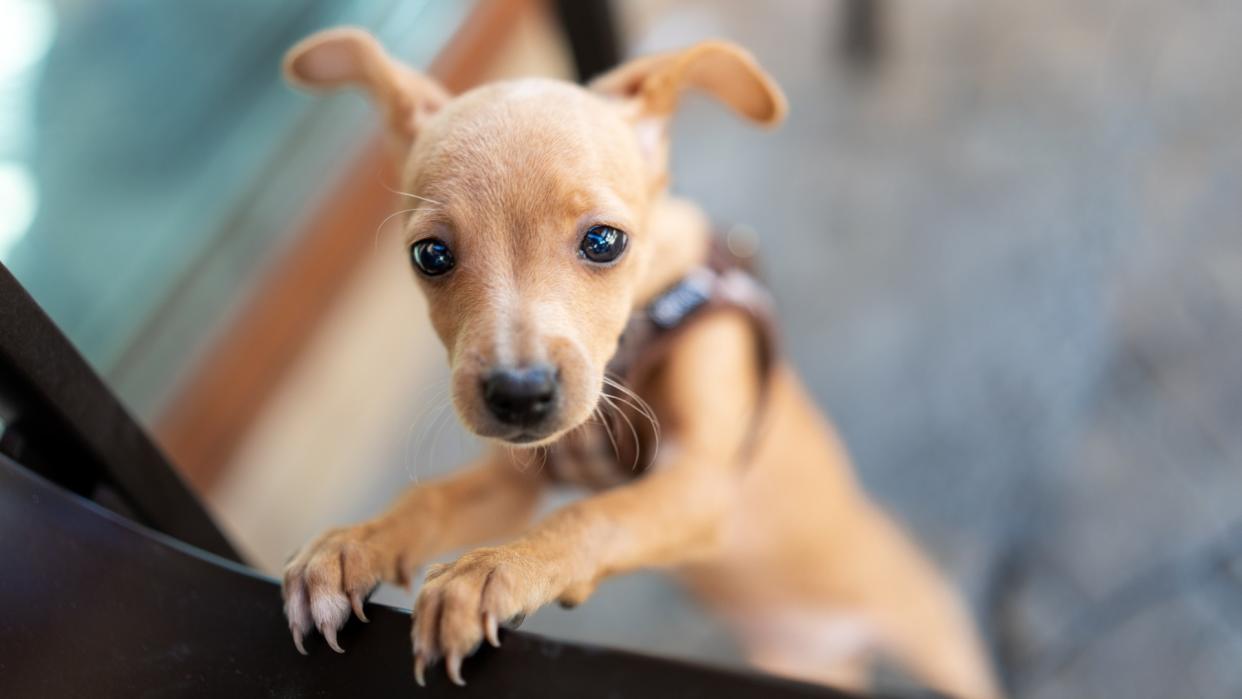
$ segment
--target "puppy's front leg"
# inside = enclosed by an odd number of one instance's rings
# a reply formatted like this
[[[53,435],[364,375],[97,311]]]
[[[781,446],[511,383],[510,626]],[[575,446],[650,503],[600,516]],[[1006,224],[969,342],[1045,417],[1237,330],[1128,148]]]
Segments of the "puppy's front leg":
[[[451,550],[484,542],[519,530],[529,520],[542,485],[537,475],[518,473],[503,455],[497,453],[458,473],[433,482],[412,487],[382,516],[358,524],[330,530],[303,547],[285,566],[282,589],[289,626],[297,649],[304,654],[303,636],[316,627],[335,651],[343,652],[336,639],[337,630],[346,623],[351,609],[364,622],[363,601],[380,582],[407,584],[414,568],[424,561]]]
[[[665,411],[669,426],[675,428],[676,444],[667,446],[658,465],[640,480],[563,508],[509,545],[472,551],[452,564],[430,571],[415,607],[414,649],[416,678],[421,683],[425,666],[444,656],[449,677],[461,685],[460,663],[485,639],[498,646],[497,625],[509,619],[523,616],[556,599],[571,605],[583,600],[603,577],[644,567],[674,564],[692,560],[711,549],[725,514],[730,511],[741,489],[739,453],[747,436],[757,388],[749,362],[754,350],[745,321],[731,315],[704,320],[681,339],[668,366]],[[721,376],[736,377],[725,387],[717,378]]]
[[[602,577],[639,568],[686,561],[711,542],[716,525],[736,490],[728,479],[706,477],[705,471],[681,463],[669,464],[638,482],[574,504],[557,512],[527,534],[504,546],[474,550],[451,564],[431,569],[415,607],[414,639],[416,676],[421,685],[424,666],[443,656],[451,679],[461,685],[460,665],[463,658],[473,652],[484,637],[498,646],[497,623],[528,614],[555,599],[569,605],[583,601]]]

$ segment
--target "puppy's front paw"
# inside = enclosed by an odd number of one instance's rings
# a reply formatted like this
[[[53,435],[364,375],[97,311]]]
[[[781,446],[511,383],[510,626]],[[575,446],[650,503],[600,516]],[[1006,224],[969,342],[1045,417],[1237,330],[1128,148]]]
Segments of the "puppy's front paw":
[[[349,527],[329,531],[305,546],[291,559],[284,571],[282,589],[285,611],[294,642],[299,652],[306,654],[303,642],[304,636],[313,628],[317,628],[335,651],[344,652],[337,640],[337,631],[347,622],[351,608],[361,621],[367,622],[362,603],[382,579],[384,562],[381,553],[368,539],[366,530],[362,527]]]
[[[449,677],[455,684],[464,685],[461,670],[462,660],[474,652],[485,638],[494,646],[499,646],[498,627],[500,623],[519,623],[522,618],[555,597],[561,588],[547,566],[503,548],[475,550],[450,564],[430,568],[414,609],[413,643],[416,681],[423,686],[425,667],[443,657]]]

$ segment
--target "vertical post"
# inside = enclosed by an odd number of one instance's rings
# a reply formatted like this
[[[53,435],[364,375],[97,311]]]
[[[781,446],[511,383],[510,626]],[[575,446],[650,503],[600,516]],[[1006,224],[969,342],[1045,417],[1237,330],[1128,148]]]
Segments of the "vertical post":
[[[883,32],[884,17],[886,9],[884,0],[842,0],[841,10],[840,37],[842,52],[851,63],[860,68],[866,68],[877,62],[882,53],[884,37]]]
[[[579,81],[585,82],[616,65],[620,58],[619,39],[610,0],[555,0],[553,4],[556,15],[569,43],[576,68]]]

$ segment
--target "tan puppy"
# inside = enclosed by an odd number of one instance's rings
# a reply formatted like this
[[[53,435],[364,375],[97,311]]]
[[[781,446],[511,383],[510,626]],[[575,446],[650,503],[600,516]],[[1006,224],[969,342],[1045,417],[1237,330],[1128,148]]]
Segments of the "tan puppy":
[[[631,396],[605,394],[605,371],[631,315],[703,262],[710,232],[701,213],[666,194],[666,126],[684,88],[701,89],[753,123],[771,127],[782,120],[786,106],[780,90],[743,50],[715,41],[626,64],[584,89],[566,82],[532,79],[486,85],[454,98],[427,78],[389,58],[371,36],[352,28],[312,35],[289,52],[285,67],[289,80],[309,88],[360,87],[381,107],[405,157],[403,189],[420,202],[404,225],[413,265],[452,368],[452,401],[464,425],[497,445],[482,460],[449,479],[410,488],[388,512],[372,520],[328,532],[301,549],[283,575],[286,610],[296,645],[315,627],[338,652],[337,631],[381,580],[406,584],[417,565],[436,555],[522,532],[510,542],[469,552],[451,564],[430,569],[415,606],[413,637],[416,679],[422,684],[425,667],[443,657],[451,680],[461,684],[461,662],[484,640],[499,644],[497,627],[553,602],[579,604],[603,578],[644,567],[669,567],[737,629],[757,666],[785,675],[840,685],[866,685],[869,662],[878,651],[893,656],[934,687],[967,698],[1000,695],[971,624],[953,592],[886,516],[860,491],[841,446],[787,364],[759,372],[755,325],[741,313],[709,313],[686,328]],[[512,462],[517,447],[558,449],[598,420],[601,405],[637,407],[643,397],[662,426],[662,441],[648,469],[525,528],[547,479]]]

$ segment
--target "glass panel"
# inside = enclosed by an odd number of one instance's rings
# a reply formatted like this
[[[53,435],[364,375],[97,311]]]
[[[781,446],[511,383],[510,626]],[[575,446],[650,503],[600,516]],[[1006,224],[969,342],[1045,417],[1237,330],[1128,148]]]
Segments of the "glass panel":
[[[291,91],[280,78],[282,52],[308,32],[331,25],[354,24],[371,28],[398,55],[416,65],[426,65],[451,35],[471,4],[441,0],[316,0],[301,2],[108,0],[97,2],[0,0],[0,258],[122,396],[139,414],[149,414],[180,371],[248,289],[263,266],[313,207],[313,201],[376,125],[373,117],[359,97],[310,98]]]

